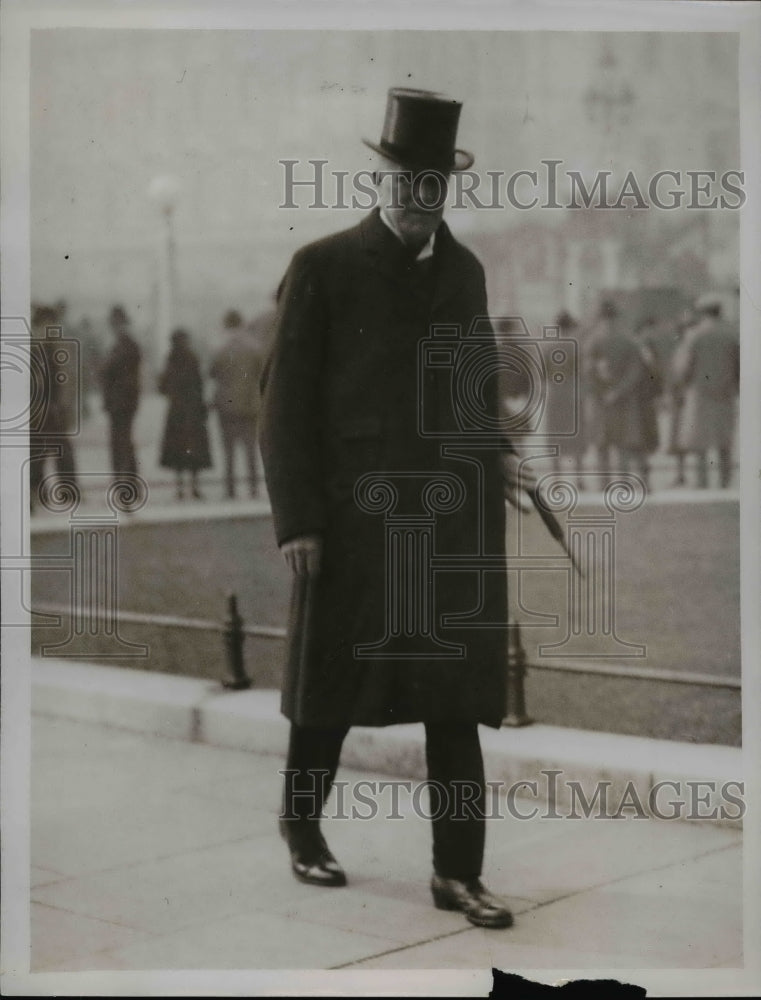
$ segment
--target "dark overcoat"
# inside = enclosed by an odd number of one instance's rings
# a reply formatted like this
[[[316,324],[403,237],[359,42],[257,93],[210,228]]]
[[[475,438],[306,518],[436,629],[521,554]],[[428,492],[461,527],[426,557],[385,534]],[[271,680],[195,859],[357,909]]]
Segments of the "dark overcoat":
[[[164,467],[176,470],[197,470],[209,468],[211,463],[208,435],[206,424],[207,410],[203,397],[203,384],[197,355],[187,346],[175,345],[170,352],[165,368],[159,380],[159,391],[168,397],[169,402],[161,445],[160,464]]]
[[[111,414],[133,415],[137,409],[140,395],[140,375],[141,353],[136,341],[127,333],[122,333],[117,336],[116,342],[105,360],[101,374],[101,379],[103,391],[104,409]]]
[[[594,442],[599,447],[614,446],[648,454],[657,446],[651,419],[652,399],[649,389],[647,371],[642,354],[635,340],[607,323],[592,335],[585,349],[587,381],[590,391],[591,415],[589,419]],[[612,393],[612,399],[606,399],[606,393]]]
[[[455,240],[443,222],[437,232],[434,257],[428,265],[417,264],[374,211],[357,226],[301,249],[292,260],[280,297],[273,348],[265,371],[261,446],[278,544],[304,534],[323,537],[322,569],[316,584],[315,631],[298,706],[290,686],[284,689],[282,708],[287,717],[301,725],[375,725],[420,721],[467,721],[499,726],[503,716],[507,606],[504,491],[499,444],[494,441],[498,409],[495,341],[487,316],[483,268],[473,254]],[[464,344],[474,320],[480,317],[479,336]],[[445,325],[430,350],[432,326]]]

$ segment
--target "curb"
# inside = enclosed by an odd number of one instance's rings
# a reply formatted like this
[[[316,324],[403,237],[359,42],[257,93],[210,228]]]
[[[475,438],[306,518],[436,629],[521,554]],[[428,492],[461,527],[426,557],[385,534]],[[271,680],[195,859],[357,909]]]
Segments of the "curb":
[[[662,818],[673,800],[692,802],[696,818],[679,817],[685,822],[707,822],[737,828],[742,826],[739,807],[721,792],[727,782],[736,801],[744,775],[742,749],[728,746],[689,743],[536,724],[526,728],[480,729],[487,780],[532,793],[534,802],[573,814],[582,798],[590,803],[601,782],[605,784],[609,809],[629,807]],[[32,707],[33,713],[284,758],[287,748],[289,723],[279,713],[280,695],[276,690],[228,691],[212,681],[50,658],[32,658]],[[341,760],[346,767],[417,780],[426,779],[424,732],[418,723],[376,728],[353,727],[345,742]],[[671,783],[657,791],[661,782]]]
[[[101,516],[105,513],[122,528],[146,525],[214,520],[229,520],[271,516],[270,502],[265,498],[260,499],[212,500],[201,502],[165,503],[142,508],[130,513],[123,512],[118,516],[112,509],[105,511],[96,506],[90,507],[84,506],[78,510],[78,517]],[[648,505],[698,504],[724,502],[739,503],[739,491],[735,489],[701,489],[676,488],[655,491],[648,494],[646,501]],[[29,519],[29,529],[32,536],[65,532],[69,529],[71,518],[67,512],[54,513],[48,512]],[[589,491],[579,493],[579,506],[600,505],[604,504],[604,493]]]

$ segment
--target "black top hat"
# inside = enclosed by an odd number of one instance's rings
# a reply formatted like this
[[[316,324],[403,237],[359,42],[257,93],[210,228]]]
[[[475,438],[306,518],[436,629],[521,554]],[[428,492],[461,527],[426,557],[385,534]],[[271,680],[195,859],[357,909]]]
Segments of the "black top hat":
[[[241,327],[243,321],[240,313],[235,308],[227,311],[223,319],[223,324],[226,329]]]
[[[579,325],[567,310],[562,310],[556,318],[555,323],[560,329],[574,329]]]
[[[386,112],[380,143],[375,143],[363,138],[366,145],[396,163],[413,170],[436,170],[444,173],[469,169],[475,159],[471,153],[455,148],[457,130],[462,104],[441,94],[423,90],[404,88],[391,88],[388,92]]]
[[[54,323],[56,319],[56,310],[51,306],[43,304],[37,304],[33,307],[32,314],[32,324],[38,325],[45,323]]]
[[[120,305],[114,305],[110,312],[110,317],[109,317],[111,325],[116,326],[128,325],[129,321],[128,316],[124,308]]]

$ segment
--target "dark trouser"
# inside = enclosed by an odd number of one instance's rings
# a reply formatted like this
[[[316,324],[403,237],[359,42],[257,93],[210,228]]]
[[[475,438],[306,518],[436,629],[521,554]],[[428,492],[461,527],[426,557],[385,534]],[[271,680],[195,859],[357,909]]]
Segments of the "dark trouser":
[[[437,874],[450,878],[467,878],[481,875],[485,838],[485,779],[478,730],[475,724],[426,724],[426,755],[429,781],[432,785],[429,811],[432,815],[433,865]],[[283,814],[287,820],[306,823],[318,821],[336,774],[342,744],[348,729],[324,729],[292,725],[286,767]]]
[[[237,441],[243,442],[245,451],[250,491],[252,495],[256,493],[258,484],[257,458],[256,454],[257,422],[255,417],[236,416],[220,412],[219,414],[225,461],[225,477],[226,489],[228,497],[235,497],[234,460],[235,446]]]
[[[58,482],[76,485],[76,468],[73,447],[69,437],[58,435],[48,435],[33,433],[30,436],[30,464],[29,469],[31,502],[33,506],[41,499],[39,492],[44,476],[47,458],[53,458]]]
[[[132,437],[132,426],[134,418],[134,411],[118,412],[110,413],[111,424],[110,431],[110,444],[113,474],[117,477],[121,474],[137,474],[137,462]]]
[[[718,448],[719,472],[719,479],[721,488],[728,488],[731,478],[731,448]],[[697,484],[699,488],[707,488],[708,484],[708,461],[706,451],[697,452]]]

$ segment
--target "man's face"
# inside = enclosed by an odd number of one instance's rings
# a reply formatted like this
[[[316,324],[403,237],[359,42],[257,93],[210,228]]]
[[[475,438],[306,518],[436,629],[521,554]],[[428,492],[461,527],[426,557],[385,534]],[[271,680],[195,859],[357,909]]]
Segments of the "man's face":
[[[415,249],[423,246],[435,232],[440,223],[444,213],[449,175],[433,170],[413,171],[384,159],[378,167],[379,179],[378,188],[380,205],[385,211],[391,223],[405,244]]]

